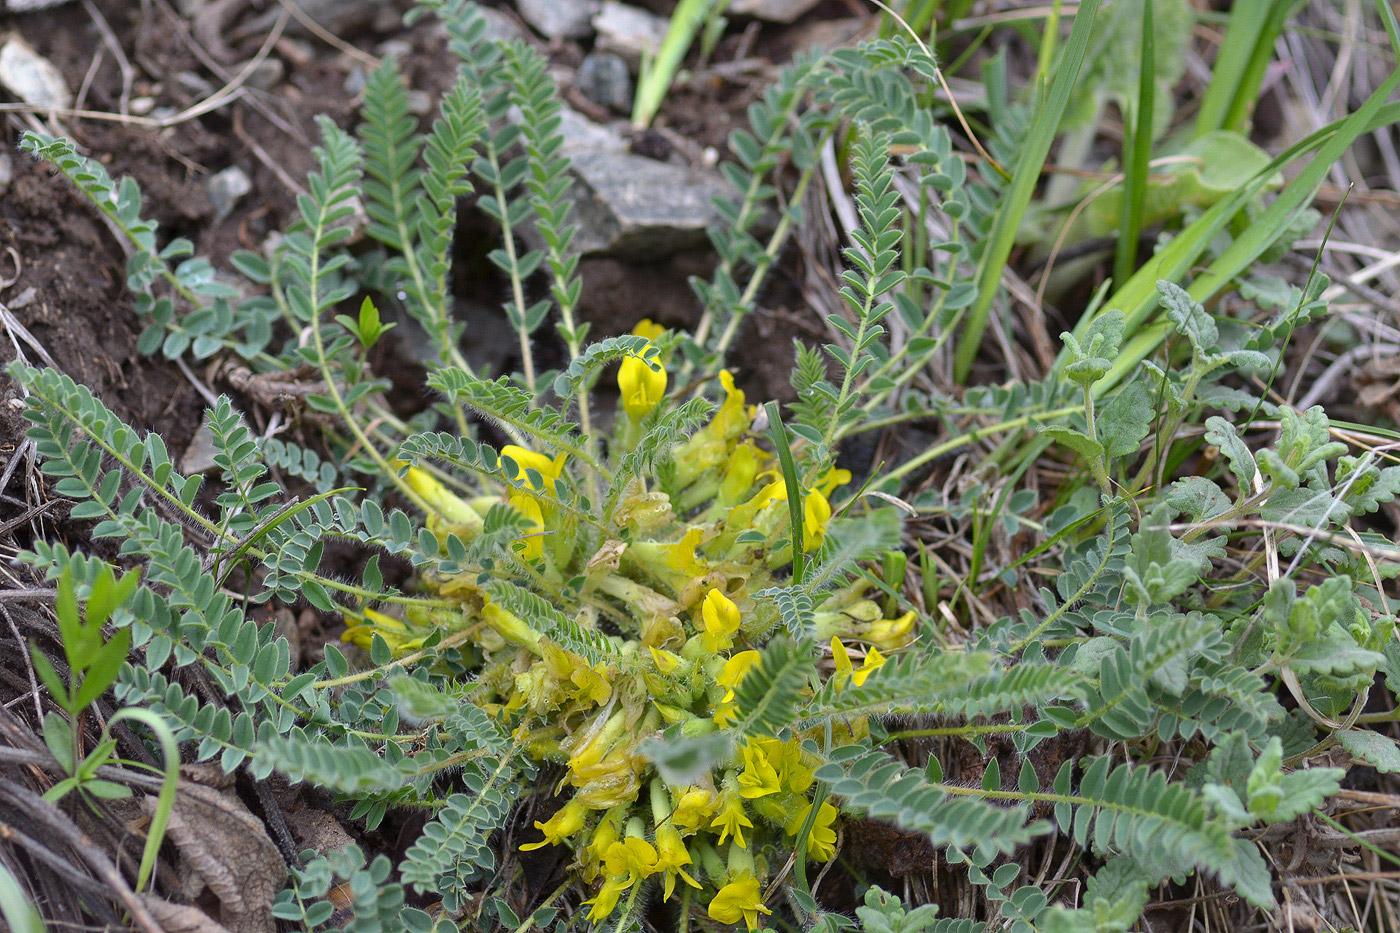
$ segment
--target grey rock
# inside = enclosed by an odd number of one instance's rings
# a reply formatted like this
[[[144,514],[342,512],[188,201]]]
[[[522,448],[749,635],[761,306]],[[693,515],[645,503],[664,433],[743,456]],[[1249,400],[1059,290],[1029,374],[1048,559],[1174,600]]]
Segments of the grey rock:
[[[574,78],[574,87],[591,101],[620,113],[630,112],[633,98],[633,88],[630,70],[621,57],[607,52],[593,52],[584,58]]]
[[[752,17],[772,22],[790,24],[813,8],[819,0],[735,0],[728,8],[729,13]]]
[[[668,28],[668,20],[647,11],[615,0],[602,0],[597,13],[592,20],[593,28],[598,33],[595,51],[616,53],[633,68],[637,68],[644,57],[654,56],[659,50]]]
[[[220,221],[229,215],[238,201],[252,191],[252,184],[247,174],[237,166],[231,166],[212,176],[206,184],[206,191],[214,210],[214,222]]]
[[[627,152],[628,144],[621,134],[609,127],[596,123],[569,107],[562,106],[560,112],[560,131],[564,139],[563,152],[569,155],[579,152]],[[510,118],[517,121],[520,114],[516,110]]]
[[[379,43],[375,48],[375,54],[381,58],[395,58],[405,62],[412,53],[414,48],[413,43],[403,39],[392,38]]]
[[[375,24],[384,11],[394,5],[376,0],[290,0],[310,20],[332,34],[341,35]],[[284,14],[281,4],[274,3],[271,8],[240,27],[234,34],[234,38],[265,35]],[[293,17],[285,23],[284,30],[288,36],[308,36],[312,33],[299,18]],[[398,22],[399,14],[393,9],[394,23]]]
[[[285,66],[279,58],[269,56],[258,63],[251,71],[245,82],[248,87],[258,90],[269,91],[281,82],[285,74]]]
[[[72,105],[72,94],[58,68],[38,53],[17,35],[11,35],[0,47],[0,83],[25,104],[41,109],[64,109]]]
[[[194,475],[213,471],[218,465],[214,458],[218,452],[215,446],[212,429],[207,415],[192,438],[180,461],[180,471],[186,475]]]
[[[0,196],[9,188],[13,178],[14,171],[12,159],[8,152],[0,152]]]
[[[861,32],[866,22],[858,17],[832,20],[819,20],[798,25],[792,30],[789,41],[795,52],[806,52],[816,50],[831,50],[849,46]]]
[[[712,202],[716,196],[734,197],[739,194],[713,170],[674,165],[632,154],[622,133],[627,123],[621,120],[610,126],[598,125],[567,106],[561,108],[562,153],[570,158],[573,183],[566,197],[574,205],[569,221],[579,226],[573,244],[583,254],[634,260],[658,259],[707,244],[707,228],[722,221]],[[537,232],[528,227],[521,232],[531,249],[543,246]],[[508,119],[519,122],[522,114],[513,108]]]
[[[722,221],[712,202],[715,197],[735,193],[717,174],[664,163],[627,153],[588,151],[571,154],[572,167],[576,182],[571,196],[574,202],[573,220],[580,225],[575,243],[582,253],[606,255],[629,259],[657,259],[707,243],[706,229]]]
[[[483,7],[478,7],[476,13],[486,21],[486,38],[502,41],[507,41],[526,38],[526,33],[521,28],[517,21],[495,9]]]
[[[516,8],[522,18],[545,37],[551,39],[586,39],[592,32],[591,20],[596,10],[595,0],[516,0]]]

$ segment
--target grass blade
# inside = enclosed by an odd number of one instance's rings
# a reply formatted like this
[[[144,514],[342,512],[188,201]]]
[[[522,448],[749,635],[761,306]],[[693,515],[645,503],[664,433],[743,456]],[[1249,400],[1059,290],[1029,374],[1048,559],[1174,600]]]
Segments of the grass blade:
[[[1131,275],[1136,262],[1147,188],[1147,180],[1153,137],[1156,83],[1155,76],[1155,32],[1152,0],[1144,0],[1141,31],[1142,47],[1138,93],[1132,120],[1124,120],[1125,135],[1122,160],[1125,176],[1119,235],[1115,254],[1113,279],[1115,283],[1126,282]]]
[[[969,311],[966,327],[955,352],[954,377],[960,382],[965,380],[980,346],[990,309],[1024,214],[1030,202],[1085,57],[1091,30],[1101,0],[1083,0],[1079,5],[1064,53],[1047,94],[1043,82],[1037,84],[1036,95],[1043,105],[1036,109],[1036,117],[1012,176],[1011,184],[995,216],[978,270],[978,295]]]

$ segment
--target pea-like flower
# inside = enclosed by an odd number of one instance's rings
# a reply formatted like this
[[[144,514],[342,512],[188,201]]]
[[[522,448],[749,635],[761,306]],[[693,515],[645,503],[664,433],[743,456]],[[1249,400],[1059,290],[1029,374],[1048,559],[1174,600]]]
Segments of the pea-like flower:
[[[733,636],[738,630],[740,623],[740,614],[736,604],[716,588],[711,588],[704,598],[701,609],[704,628],[703,644],[707,652],[716,653],[729,649],[733,644]]]
[[[716,679],[717,683],[727,689],[713,717],[715,723],[723,727],[734,714],[735,689],[750,669],[759,664],[761,656],[757,650],[747,650],[738,653],[726,661]]]
[[[532,496],[520,493],[509,496],[509,505],[527,519],[529,531],[515,542],[516,551],[523,559],[531,561],[539,559],[543,554],[543,542],[544,522],[543,515],[539,502]]]
[[[556,482],[561,478],[565,459],[563,452],[552,459],[514,444],[501,447],[500,455],[513,461],[519,469],[518,480],[525,489],[532,491],[554,493]],[[527,471],[532,470],[539,475],[540,483],[536,484]],[[506,467],[502,463],[502,470],[506,472]]]
[[[912,610],[894,619],[877,619],[863,636],[868,641],[888,651],[903,647],[911,641],[916,616]]]
[[[806,495],[803,505],[803,520],[804,552],[814,551],[821,546],[832,515],[831,505],[821,491],[814,489]]]
[[[457,529],[478,534],[484,527],[483,517],[424,469],[410,466],[404,476],[404,481],[438,517]],[[402,468],[404,461],[394,461],[394,466]]]
[[[701,888],[700,884],[684,870],[684,866],[692,864],[692,858],[676,826],[669,821],[663,823],[656,828],[656,847],[658,855],[656,863],[656,873],[664,873],[664,887],[663,900],[669,900],[673,893],[677,875],[692,887]]]
[[[834,824],[839,814],[837,808],[824,801],[818,810],[817,815],[807,839],[807,853],[816,862],[827,862],[835,855],[836,834]],[[809,802],[803,807],[794,811],[785,825],[787,835],[797,835],[808,818],[812,806]]]
[[[745,768],[738,778],[739,791],[741,796],[747,799],[757,798],[777,793],[782,789],[782,783],[777,770],[762,747],[758,743],[750,742],[741,750]]]
[[[347,629],[341,636],[342,642],[352,642],[364,650],[370,650],[375,635],[379,635],[396,656],[421,647],[426,635],[413,635],[403,621],[372,609],[367,608],[362,610],[363,616],[359,623]]]
[[[674,810],[671,815],[671,822],[681,829],[693,833],[708,824],[719,806],[720,798],[712,789],[706,788],[691,787],[680,793],[676,800]]]
[[[593,905],[587,917],[594,921],[602,920],[612,913],[621,894],[637,882],[653,874],[657,869],[657,851],[648,841],[635,837],[629,837],[611,844],[604,859],[607,879],[597,895],[585,903]]]
[[[639,422],[654,410],[664,398],[667,385],[667,373],[656,359],[655,352],[651,350],[649,359],[639,355],[630,355],[623,359],[618,372],[618,383],[625,412],[634,422]]]
[[[771,914],[771,910],[763,905],[759,883],[751,873],[741,872],[719,890],[708,906],[708,915],[719,923],[734,924],[743,921],[750,931],[757,929],[759,914]]]
[[[741,848],[747,847],[743,835],[743,830],[755,826],[744,812],[742,800],[737,794],[724,793],[720,810],[709,827],[720,832],[719,843],[722,844],[732,835],[736,844]]]
[[[589,810],[575,797],[567,803],[548,820],[542,823],[536,822],[534,827],[544,832],[544,838],[539,841],[525,844],[520,846],[521,851],[530,851],[549,845],[557,845],[582,829]]]
[[[860,668],[854,668],[849,652],[839,638],[833,636],[831,643],[838,689],[849,679],[857,686],[862,686],[871,673],[885,664],[886,658],[874,647],[869,649]]]

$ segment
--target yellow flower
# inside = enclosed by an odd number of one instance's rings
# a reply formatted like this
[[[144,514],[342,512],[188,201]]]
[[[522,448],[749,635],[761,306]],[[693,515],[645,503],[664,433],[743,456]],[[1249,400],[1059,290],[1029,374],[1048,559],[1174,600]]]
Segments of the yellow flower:
[[[816,483],[814,488],[824,496],[829,498],[836,487],[850,482],[852,475],[848,470],[833,467],[828,469]]]
[[[523,559],[531,561],[539,559],[543,553],[543,543],[544,521],[540,503],[532,496],[518,493],[510,496],[508,500],[509,505],[527,519],[529,531],[514,542],[514,546],[517,552]]]
[[[771,914],[771,910],[763,905],[758,881],[751,873],[741,872],[719,890],[708,906],[708,915],[719,923],[734,924],[742,920],[750,931],[757,930],[759,913]]]
[[[712,789],[691,787],[680,794],[676,801],[671,820],[676,826],[689,832],[695,832],[708,823],[720,803],[718,795]]]
[[[715,723],[721,726],[727,725],[728,721],[734,714],[735,689],[749,670],[760,662],[761,656],[757,650],[747,650],[738,653],[726,661],[716,679],[718,684],[727,689],[713,718]]]
[[[576,797],[568,802],[547,821],[534,823],[535,827],[544,833],[544,840],[519,846],[522,851],[529,851],[541,848],[547,845],[558,845],[565,839],[583,828],[588,811]]]
[[[731,506],[738,504],[752,486],[758,474],[760,463],[759,451],[750,443],[744,443],[737,446],[731,454],[720,487],[717,498],[722,505]]]
[[[634,561],[648,573],[667,587],[679,598],[694,580],[707,574],[710,568],[697,551],[703,541],[705,529],[699,526],[690,526],[678,541],[668,543],[649,541],[640,541],[632,543],[625,552],[624,559]]]
[[[687,487],[706,471],[717,467],[725,462],[735,441],[751,424],[752,416],[745,404],[745,394],[736,388],[732,374],[726,369],[718,374],[726,397],[709,424],[676,448],[676,483],[679,488]]]
[[[367,651],[371,649],[374,635],[378,635],[383,639],[394,654],[398,655],[421,647],[426,635],[419,635],[415,638],[402,620],[366,607],[357,624],[347,629],[341,636],[341,642],[352,642],[362,649]]]
[[[912,640],[912,630],[917,616],[912,610],[894,619],[879,619],[872,623],[864,635],[864,639],[889,651],[905,646]]]
[[[658,873],[665,872],[663,900],[669,900],[673,892],[677,875],[692,887],[698,888],[702,886],[682,868],[692,863],[692,858],[676,826],[669,822],[664,822],[656,828],[656,847],[658,855],[655,868]]]
[[[805,793],[814,781],[815,766],[809,762],[808,757],[802,750],[800,741],[795,737],[785,742],[770,738],[758,738],[751,740],[761,748],[778,773],[782,785],[792,792],[798,794]]]
[[[832,636],[831,647],[835,664],[835,676],[839,688],[846,679],[853,681],[856,686],[862,686],[872,672],[885,664],[886,660],[874,646],[868,650],[864,661],[859,669],[854,669],[849,653],[838,637]]]
[[[623,359],[618,372],[618,383],[625,412],[634,422],[639,422],[654,410],[664,397],[667,385],[667,374],[656,358],[655,349],[648,347],[649,359],[639,355],[630,355]]]
[[[745,768],[738,778],[741,797],[749,799],[758,798],[779,792],[781,788],[781,781],[777,771],[760,745],[750,742],[741,750]]]
[[[719,684],[728,689],[722,701],[727,702],[733,701],[735,697],[735,689],[749,671],[761,661],[761,654],[756,650],[746,650],[739,653],[727,660],[717,678]]]
[[[612,844],[618,840],[618,828],[623,818],[626,807],[616,807],[606,812],[593,831],[593,836],[584,849],[583,858],[586,878],[591,881],[605,866],[606,855]]]
[[[593,905],[588,915],[590,920],[598,921],[610,915],[622,893],[634,884],[656,872],[658,855],[656,849],[643,838],[629,837],[609,846],[604,862],[608,879],[595,897],[584,903]]]
[[[825,496],[819,490],[813,490],[804,498],[803,519],[804,552],[809,552],[819,548],[824,538],[832,513],[831,507]]]
[[[720,370],[719,378],[726,397],[706,430],[720,440],[729,441],[743,433],[749,426],[752,420],[745,407],[745,394],[736,387],[732,373],[728,369]]]
[[[552,459],[516,445],[507,445],[501,448],[500,454],[502,459],[508,458],[515,463],[519,471],[517,480],[526,490],[554,492],[556,481],[561,478],[565,457],[562,452]],[[538,487],[529,476],[526,470],[532,470],[539,474],[541,483]],[[510,478],[506,467],[503,462],[500,469]]]
[[[732,637],[738,630],[740,623],[740,615],[737,605],[716,588],[711,588],[704,598],[701,611],[704,628],[703,644],[707,652],[714,653],[729,649],[733,643]]]
[[[663,326],[655,323],[647,318],[642,318],[634,327],[631,332],[633,335],[642,336],[653,342],[657,340],[666,330]]]
[[[449,490],[428,472],[417,467],[410,466],[402,479],[444,522],[474,532],[480,532],[484,527],[484,519],[464,501]],[[404,461],[394,460],[393,467],[400,468],[404,465]]]
[[[818,862],[827,862],[834,856],[836,837],[834,823],[838,815],[838,809],[831,804],[823,802],[817,813],[817,817],[807,838],[807,849],[809,856]],[[795,812],[785,826],[786,835],[797,835],[806,821],[813,805],[809,803]]]
[[[720,832],[719,843],[723,844],[731,834],[735,842],[741,849],[747,847],[742,833],[744,828],[752,828],[754,824],[744,813],[742,801],[739,797],[725,793],[720,811],[710,824],[710,828]]]
[[[681,658],[677,655],[670,651],[649,646],[649,650],[657,671],[664,675],[671,674],[679,665]]]

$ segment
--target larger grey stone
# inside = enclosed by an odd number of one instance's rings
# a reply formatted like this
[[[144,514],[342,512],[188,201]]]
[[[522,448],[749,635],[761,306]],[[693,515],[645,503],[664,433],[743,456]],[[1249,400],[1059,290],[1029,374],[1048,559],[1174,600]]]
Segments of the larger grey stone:
[[[635,260],[661,258],[683,250],[704,246],[707,228],[722,221],[712,202],[716,196],[736,194],[717,174],[661,162],[627,153],[586,151],[570,154],[575,178],[573,221],[580,225],[575,244],[585,254],[608,255]]]
[[[65,109],[72,104],[72,94],[57,67],[40,55],[18,35],[10,35],[0,47],[0,84],[26,104],[40,109]]]
[[[548,39],[584,39],[593,33],[591,21],[597,10],[597,3],[593,0],[516,0],[516,8],[522,18]]]
[[[819,0],[733,0],[727,11],[734,14],[752,17],[768,21],[788,24],[793,22],[813,8]]]
[[[637,68],[644,57],[654,57],[659,50],[668,28],[668,20],[647,11],[615,0],[602,0],[592,22],[593,28],[597,32],[596,51],[613,53],[619,56],[633,68]]]

